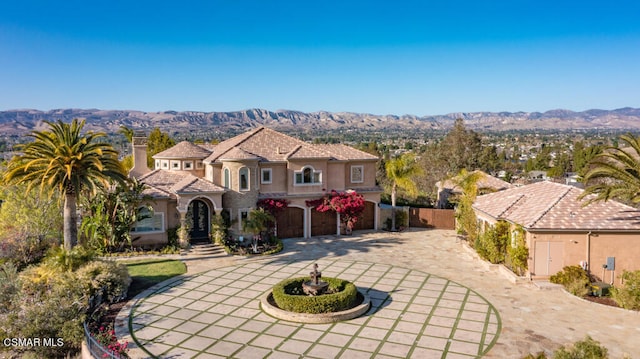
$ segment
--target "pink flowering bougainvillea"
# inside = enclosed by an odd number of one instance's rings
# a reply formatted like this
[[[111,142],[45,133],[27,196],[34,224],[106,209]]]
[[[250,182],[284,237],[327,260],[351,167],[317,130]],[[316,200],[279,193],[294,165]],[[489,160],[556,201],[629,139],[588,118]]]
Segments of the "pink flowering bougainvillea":
[[[262,208],[266,211],[275,216],[276,214],[281,212],[288,207],[288,201],[285,199],[281,199],[265,198],[267,199],[262,199],[257,202],[257,207]]]
[[[341,221],[345,226],[348,232],[351,232],[355,224],[364,210],[365,208],[365,201],[363,196],[354,191],[340,192],[333,190],[330,193],[317,200],[306,201],[306,205],[315,209],[320,212],[333,211],[339,213]]]

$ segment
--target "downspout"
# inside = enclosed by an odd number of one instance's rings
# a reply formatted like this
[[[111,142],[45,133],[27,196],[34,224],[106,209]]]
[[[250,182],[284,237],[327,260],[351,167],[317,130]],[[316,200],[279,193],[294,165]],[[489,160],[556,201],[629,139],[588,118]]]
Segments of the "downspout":
[[[590,251],[591,239],[592,231],[589,231],[587,234],[586,254],[586,260],[587,264],[586,268],[588,276],[589,275],[591,275],[590,268]]]

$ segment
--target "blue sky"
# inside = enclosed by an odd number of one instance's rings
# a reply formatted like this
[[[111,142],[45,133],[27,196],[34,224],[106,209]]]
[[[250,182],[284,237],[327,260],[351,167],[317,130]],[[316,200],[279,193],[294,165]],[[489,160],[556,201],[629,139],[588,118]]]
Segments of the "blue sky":
[[[125,109],[149,111],[231,111],[252,108],[301,110],[307,112],[323,110],[394,114],[434,115],[455,112],[494,111],[543,111],[560,108],[575,110],[640,107],[640,2],[627,0],[613,2],[524,0],[444,1],[223,1],[117,1],[40,1],[23,0],[0,2],[0,110],[27,108],[41,109],[72,108]]]

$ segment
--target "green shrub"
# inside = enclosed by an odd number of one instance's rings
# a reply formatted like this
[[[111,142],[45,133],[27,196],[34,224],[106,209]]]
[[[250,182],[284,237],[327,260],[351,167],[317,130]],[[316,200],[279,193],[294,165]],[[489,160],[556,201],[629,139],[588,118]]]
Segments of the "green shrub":
[[[395,213],[396,223],[396,227],[398,228],[403,227],[407,227],[408,225],[408,214],[401,208],[397,207]],[[387,230],[391,230],[392,224],[392,218],[388,217],[385,221],[385,225]]]
[[[610,292],[613,300],[622,308],[634,310],[640,310],[640,270],[635,271],[624,271],[621,276],[623,283],[622,285],[611,288]]]
[[[0,265],[0,305],[0,313],[10,312],[12,309],[12,305],[19,302],[16,298],[19,294],[21,283],[19,275],[16,266],[10,262]],[[0,328],[0,337],[2,337],[2,332]]]
[[[79,245],[68,251],[62,246],[54,247],[49,251],[44,259],[44,264],[49,267],[59,269],[63,271],[74,271],[95,258],[95,253],[89,249],[88,249],[83,246]]]
[[[57,241],[53,239],[42,236],[32,236],[19,232],[13,231],[5,231],[0,238],[0,263],[5,262],[12,262],[18,269],[22,269],[31,264],[38,263],[44,257],[46,253]]]
[[[505,262],[513,272],[520,276],[524,275],[528,268],[528,264],[529,250],[526,244],[525,233],[522,227],[520,225],[513,233],[516,237],[511,240],[516,245],[507,245],[507,257],[505,258]]]
[[[578,266],[565,266],[563,270],[550,277],[550,282],[563,285],[567,291],[577,296],[585,296],[589,291],[590,280],[588,275],[582,267]]]
[[[0,314],[1,330],[6,337],[31,338],[60,338],[64,341],[64,345],[59,347],[39,347],[27,348],[31,351],[36,353],[38,357],[54,358],[77,352],[83,338],[82,324],[85,318],[88,307],[88,297],[85,284],[80,282],[74,272],[60,272],[49,277],[47,281],[31,281],[30,277],[21,276],[22,288],[13,298],[11,303],[7,303],[13,309],[7,313]]]
[[[128,289],[131,282],[131,278],[125,265],[111,261],[92,261],[77,270],[76,275],[79,281],[86,284],[89,296],[100,296],[101,302],[114,303],[126,298]],[[93,303],[94,307],[101,303]]]
[[[507,245],[509,241],[509,224],[503,221],[499,221],[493,226],[486,230],[476,239],[475,248],[478,254],[484,259],[495,264],[504,263],[507,250]]]
[[[341,311],[352,308],[357,298],[357,288],[353,283],[336,278],[321,278],[329,284],[328,294],[317,296],[308,296],[302,293],[302,283],[311,279],[307,277],[298,277],[284,280],[274,286],[272,292],[274,301],[279,308],[287,311],[299,313],[309,313],[313,314],[335,312]]]
[[[82,325],[90,308],[100,305],[100,301],[113,302],[125,297],[131,280],[126,267],[118,262],[94,261],[81,266],[75,271],[70,271],[66,268],[75,268],[81,255],[76,253],[71,255],[58,253],[51,258],[66,258],[61,266],[57,261],[44,263],[30,267],[18,274],[10,263],[0,267],[0,298],[3,304],[0,313],[0,337],[35,338],[61,338],[65,344],[60,347],[40,347],[28,348],[36,357],[51,358],[60,357],[77,352],[83,339],[83,330]],[[92,297],[101,299],[90,303]]]
[[[594,340],[588,335],[584,340],[576,342],[569,349],[562,347],[554,353],[553,359],[604,359],[608,358],[608,349],[600,345],[600,343]]]

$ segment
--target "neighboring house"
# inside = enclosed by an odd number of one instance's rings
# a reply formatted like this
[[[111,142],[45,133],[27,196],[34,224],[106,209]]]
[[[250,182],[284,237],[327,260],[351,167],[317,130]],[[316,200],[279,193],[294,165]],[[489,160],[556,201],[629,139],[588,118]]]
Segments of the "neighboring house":
[[[462,194],[462,189],[453,180],[449,179],[444,181],[440,181],[436,183],[437,191],[437,195],[436,208],[446,208],[450,206],[450,200]],[[476,173],[478,172],[482,174],[482,178],[478,181],[477,186],[480,194],[501,191],[515,186],[501,179],[490,175],[480,170],[477,170],[471,173]]]
[[[514,232],[519,226],[524,230],[529,253],[528,269],[533,279],[546,278],[560,271],[564,266],[581,265],[603,281],[620,283],[619,275],[624,270],[640,270],[640,211],[615,201],[593,203],[585,207],[583,202],[577,199],[584,191],[576,187],[544,181],[477,197],[473,207],[476,213],[481,229],[502,220],[509,222]],[[603,265],[609,264],[603,275]]]
[[[181,225],[188,226],[191,241],[209,240],[211,215],[227,211],[233,224],[231,228],[236,235],[241,235],[242,221],[261,198],[286,199],[289,203],[288,208],[276,218],[279,238],[305,237],[340,233],[339,217],[334,213],[326,212],[322,213],[306,206],[305,201],[318,199],[331,190],[343,191],[353,190],[364,196],[366,203],[363,218],[356,223],[355,229],[378,229],[379,206],[381,189],[375,183],[377,157],[342,144],[310,144],[267,128],[261,127],[221,142],[215,146],[201,146],[185,141],[153,156],[155,163],[153,172],[146,167],[146,137],[137,134],[133,141],[134,153],[134,167],[129,174],[149,186],[145,192],[153,197],[153,217],[141,221],[133,228],[134,236],[140,236],[138,243],[166,243],[168,229]]]

